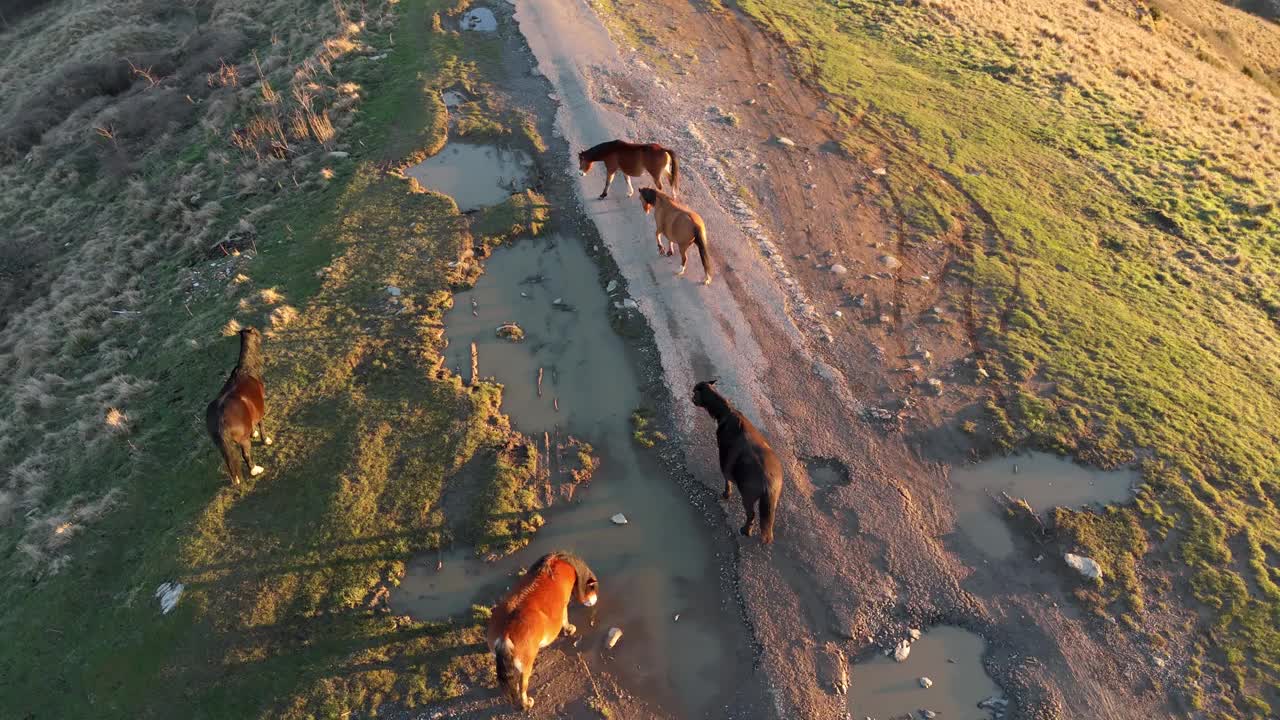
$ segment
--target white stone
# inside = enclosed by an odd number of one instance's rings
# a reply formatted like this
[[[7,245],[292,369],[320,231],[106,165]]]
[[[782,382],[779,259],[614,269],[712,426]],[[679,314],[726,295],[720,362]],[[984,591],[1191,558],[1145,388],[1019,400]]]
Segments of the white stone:
[[[617,513],[610,518],[613,523],[617,525],[623,525],[628,524],[628,520],[625,515],[621,513]]]
[[[401,289],[395,286],[389,286],[385,289],[389,296],[395,297],[399,297],[402,293]]]
[[[608,632],[606,640],[606,646],[609,648],[613,648],[620,639],[622,635],[622,631],[616,627],[612,627]]]
[[[795,142],[789,138],[782,136],[777,136],[775,139],[778,144],[787,147],[795,147]]]
[[[832,265],[830,269],[834,274],[840,275],[844,275],[848,273],[848,269],[843,265],[838,263]]]
[[[1099,579],[1102,575],[1102,570],[1099,564],[1094,560],[1090,558],[1070,553],[1066,553],[1064,557],[1067,565],[1078,571],[1083,576],[1089,579]]]
[[[181,583],[177,583],[165,582],[158,587],[155,593],[155,597],[159,600],[162,614],[167,614],[172,611],[178,602],[184,591],[185,586]]]
[[[933,685],[933,681],[927,677],[919,677],[919,683],[922,688],[928,689]]]

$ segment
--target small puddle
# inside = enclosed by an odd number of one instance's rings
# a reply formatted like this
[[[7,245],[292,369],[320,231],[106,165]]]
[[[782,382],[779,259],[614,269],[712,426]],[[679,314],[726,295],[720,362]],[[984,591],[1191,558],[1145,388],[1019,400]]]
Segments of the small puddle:
[[[460,24],[461,28],[466,31],[493,32],[497,30],[497,21],[495,15],[489,8],[482,7],[478,7],[470,10],[463,15]]]
[[[532,161],[525,153],[515,150],[505,150],[497,147],[450,142],[441,152],[405,170],[406,174],[427,188],[453,197],[460,210],[467,211],[499,203],[524,188],[531,171]]]
[[[993,696],[1001,695],[1001,691],[986,673],[981,660],[986,645],[980,636],[957,627],[940,626],[930,630],[911,645],[910,654],[904,662],[898,663],[892,657],[880,656],[852,665],[849,706],[852,718],[882,720],[928,717],[923,711],[928,709],[944,720],[973,720],[991,715],[978,707],[979,703]],[[921,678],[928,678],[932,683],[928,689],[922,687]]]
[[[702,717],[731,700],[737,678],[750,676],[751,650],[733,603],[723,599],[710,532],[679,487],[648,452],[638,450],[632,438],[630,413],[642,403],[638,379],[605,311],[610,301],[597,281],[598,271],[577,239],[553,236],[522,241],[495,251],[475,288],[457,294],[454,308],[446,314],[446,363],[465,379],[470,375],[472,341],[477,345],[479,374],[503,382],[503,408],[518,429],[533,438],[570,434],[591,443],[601,463],[593,478],[579,489],[572,502],[559,501],[543,514],[547,521],[524,550],[488,564],[463,549],[416,558],[390,600],[395,611],[423,619],[456,616],[474,604],[491,605],[524,567],[551,550],[564,549],[579,553],[601,577],[601,596],[594,612],[574,605],[569,614],[585,636],[577,650],[615,675],[631,692],[656,702],[678,717]],[[510,321],[519,324],[526,336],[517,344],[497,336],[496,328]],[[625,633],[617,648],[603,651],[603,635],[614,625]],[[625,513],[628,525],[613,525],[611,515]],[[538,368],[543,369],[542,394],[537,393]]]
[[[990,498],[1003,492],[1027,501],[1035,511],[1042,514],[1057,506],[1077,508],[1095,503],[1109,504],[1129,500],[1139,478],[1136,472],[1128,470],[1103,471],[1083,466],[1061,457],[1042,452],[1032,452],[1019,455],[994,458],[975,465],[954,467],[950,474],[958,530],[985,554],[996,558],[1009,556],[1014,550],[1014,537]]]

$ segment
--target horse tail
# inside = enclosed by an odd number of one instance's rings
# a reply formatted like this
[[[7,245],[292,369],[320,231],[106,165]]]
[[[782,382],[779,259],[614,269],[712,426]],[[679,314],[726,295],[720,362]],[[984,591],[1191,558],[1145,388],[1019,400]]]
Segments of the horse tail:
[[[761,539],[764,544],[772,543],[774,535],[774,523],[781,492],[781,482],[777,482],[775,487],[770,487],[770,483],[766,483],[766,490],[759,502],[760,523],[761,531]]]
[[[506,694],[517,705],[521,705],[521,696],[520,683],[521,673],[514,655],[514,645],[508,637],[502,636],[494,645],[494,651],[497,679],[500,690]]]
[[[227,471],[233,484],[238,484],[240,480],[240,464],[239,445],[222,426],[221,417],[224,408],[220,401],[216,400],[208,406],[206,414],[206,427],[210,437],[222,456]]]
[[[676,153],[668,149],[666,152],[669,158],[670,164],[670,176],[673,193],[678,191],[679,187],[679,165]]]
[[[694,241],[698,249],[706,280],[704,281],[709,283],[712,276],[712,270],[711,263],[707,241],[705,226],[699,223],[695,223],[694,232]]]

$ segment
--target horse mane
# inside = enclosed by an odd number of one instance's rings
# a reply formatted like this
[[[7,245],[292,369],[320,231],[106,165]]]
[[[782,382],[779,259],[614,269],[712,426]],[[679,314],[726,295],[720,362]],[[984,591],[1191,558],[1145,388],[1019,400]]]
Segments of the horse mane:
[[[583,152],[584,158],[590,161],[594,161],[615,149],[624,142],[616,139],[597,144]]]
[[[705,403],[703,406],[714,419],[721,421],[734,415],[735,409],[727,399],[722,395],[711,385],[707,384],[704,389],[709,392],[709,396],[704,396]]]
[[[585,562],[571,552],[557,551],[545,555],[538,559],[528,570],[523,578],[523,585],[504,602],[509,607],[515,607],[521,604],[528,595],[540,577],[552,575],[552,569],[556,560],[561,560],[573,567],[575,574],[574,588],[575,592],[584,575],[589,572]]]

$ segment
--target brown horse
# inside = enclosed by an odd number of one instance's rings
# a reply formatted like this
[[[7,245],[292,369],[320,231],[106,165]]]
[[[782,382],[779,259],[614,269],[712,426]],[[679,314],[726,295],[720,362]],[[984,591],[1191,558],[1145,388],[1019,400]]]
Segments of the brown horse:
[[[495,657],[497,679],[500,687],[513,704],[526,711],[535,704],[527,692],[535,658],[540,649],[550,644],[562,633],[566,636],[574,635],[577,628],[568,621],[568,605],[572,593],[582,605],[590,607],[597,601],[598,579],[581,558],[565,552],[554,552],[540,558],[520,580],[507,596],[493,610],[487,629],[487,642]]]
[[[239,484],[241,479],[241,456],[250,469],[250,477],[256,477],[264,471],[263,467],[254,463],[251,454],[251,439],[261,436],[265,445],[273,444],[262,423],[265,412],[265,387],[262,379],[263,361],[261,350],[262,337],[257,329],[250,327],[239,331],[241,344],[238,362],[215,400],[208,405],[206,413],[206,426],[209,434],[221,454],[233,484]]]
[[[719,463],[725,483],[722,498],[728,500],[731,495],[731,484],[737,484],[746,515],[746,521],[740,532],[745,536],[750,536],[757,503],[759,507],[762,543],[769,544],[773,541],[776,512],[783,484],[783,472],[780,462],[764,437],[749,420],[714,389],[715,380],[696,383],[691,398],[694,405],[705,409],[717,423],[716,433],[719,452]]]
[[[684,275],[687,265],[687,248],[696,243],[704,271],[703,285],[711,283],[712,273],[705,226],[700,216],[692,210],[682,205],[663,192],[650,188],[642,188],[640,192],[643,206],[646,213],[653,212],[655,219],[655,237],[660,255],[673,256],[675,245],[679,246],[682,264],[677,276]],[[665,234],[668,244],[664,252],[662,238]]]
[[[639,177],[647,171],[659,189],[663,188],[661,177],[665,173],[669,176],[673,192],[678,191],[679,164],[676,153],[658,144],[634,144],[619,140],[613,140],[595,146],[578,154],[581,175],[586,176],[596,161],[604,161],[607,174],[604,189],[599,197],[605,198],[617,171],[622,170],[628,186],[628,197],[635,195],[631,177]]]

